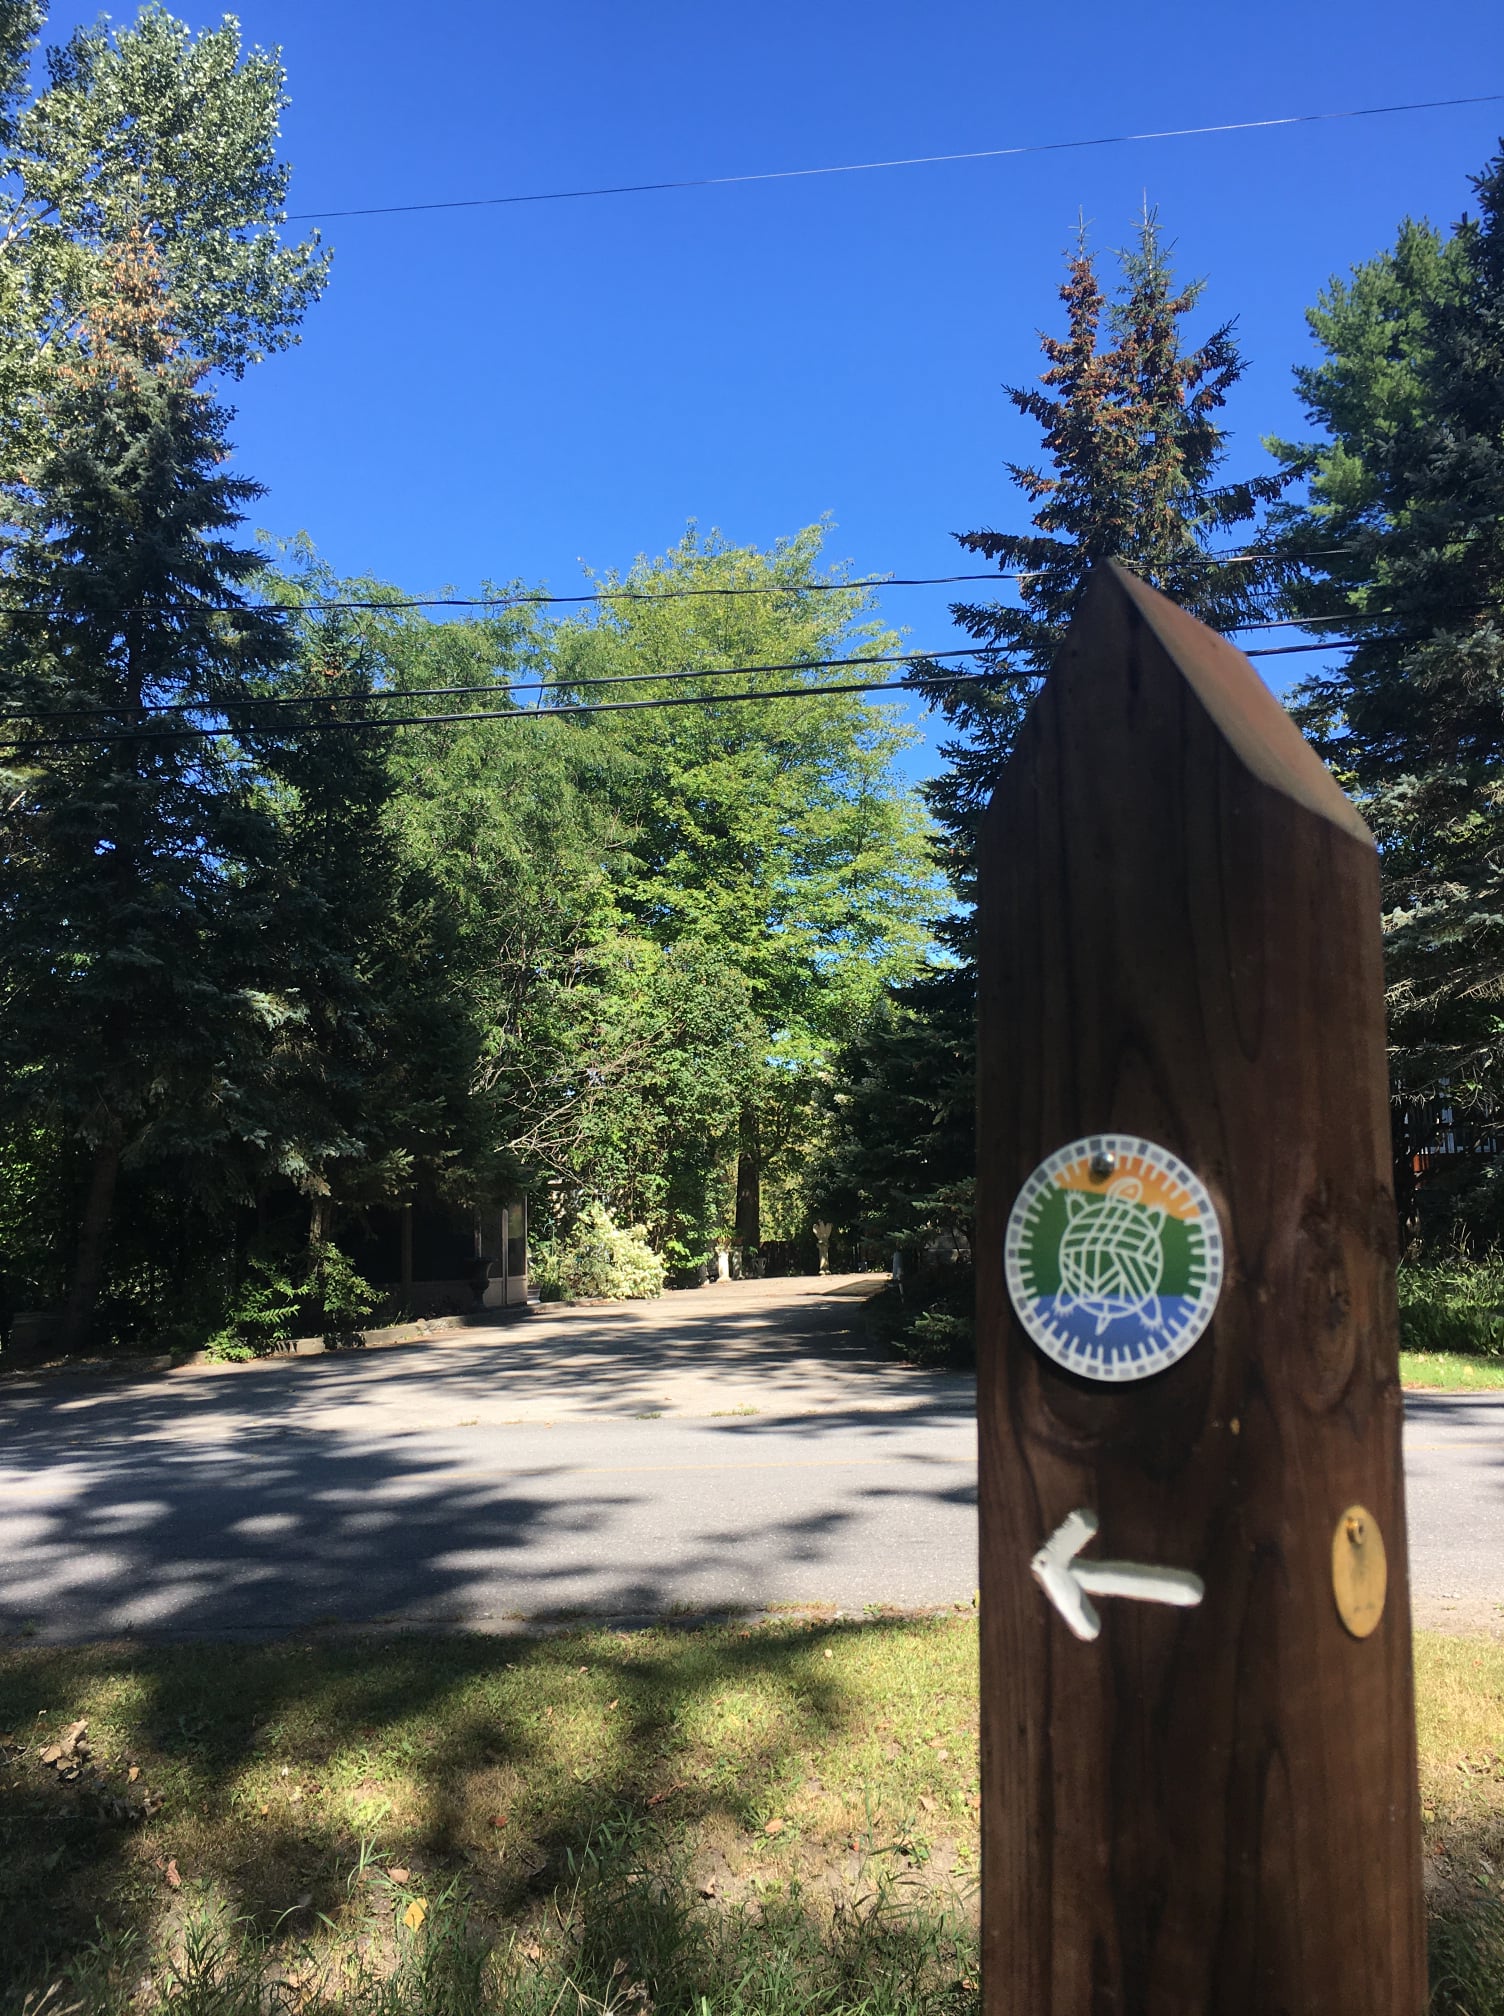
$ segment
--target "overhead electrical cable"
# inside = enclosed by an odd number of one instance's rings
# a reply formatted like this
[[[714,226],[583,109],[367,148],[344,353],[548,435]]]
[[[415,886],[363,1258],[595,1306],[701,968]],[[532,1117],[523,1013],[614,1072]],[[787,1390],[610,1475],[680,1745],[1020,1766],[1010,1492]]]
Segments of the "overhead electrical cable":
[[[1497,93],[1276,116],[1193,126],[837,164],[623,184],[289,213],[282,221],[295,223],[505,207],[670,192],[855,174],[920,166],[952,164],[1247,132],[1504,102],[1504,93]]]
[[[89,706],[30,710],[12,717],[35,721],[179,715],[205,711],[227,714],[355,702],[366,703],[477,696],[505,691],[509,696],[691,680],[709,680],[848,668],[853,666],[928,663],[948,659],[987,656],[988,646],[974,644],[937,651],[912,651],[900,657],[879,653],[724,667],[686,667],[671,671],[572,676],[521,682],[497,679],[477,683],[341,692],[333,688],[323,693],[277,694],[211,701],[151,702],[115,707]],[[1335,615],[1257,620],[1233,627],[1227,634],[1292,627],[1306,629],[1335,622],[1350,625],[1359,619],[1351,611]],[[1327,639],[1316,645],[1283,649],[1333,649],[1365,639]],[[1467,613],[1504,606],[1494,602],[1471,605]],[[1243,655],[1280,655],[1275,649],[1255,649]],[[1387,612],[1368,612],[1361,620],[1381,621]],[[816,692],[838,690],[825,685],[801,689]],[[353,668],[341,667],[328,676],[334,677]]]
[[[625,586],[568,595],[529,591],[474,597],[307,598],[296,603],[248,602],[216,612],[200,601],[166,601],[90,611],[64,608],[58,605],[0,604],[0,617],[46,618],[184,611],[297,617],[311,612],[381,612],[434,608],[472,609],[497,613],[524,606],[554,606],[628,602],[655,603],[696,599],[846,593],[859,590],[1033,580],[1043,569],[989,571],[933,577],[862,576],[854,580],[714,586],[667,590],[641,590]],[[1359,550],[1344,545],[1291,554],[1255,550],[1188,555],[1174,563],[1178,567],[1263,563],[1289,564],[1344,555]]]
[[[294,733],[376,731],[415,726],[532,721],[642,710],[664,710],[778,699],[812,699],[879,692],[910,692],[923,698],[938,688],[985,684],[1001,676],[997,673],[945,673],[935,680],[920,673],[899,680],[799,686],[730,693],[672,695],[642,700],[568,703],[544,707],[460,711],[443,714],[341,718],[293,723]],[[224,725],[192,728],[130,728],[108,733],[82,733],[23,740],[0,740],[0,759],[56,748],[119,744],[134,741],[172,741],[219,738],[229,732]],[[1322,639],[1311,643],[1252,649],[1243,654],[1251,658],[1328,651],[1353,640]],[[201,703],[202,712],[225,712],[209,703]],[[314,706],[331,704],[316,697],[301,703]],[[980,655],[970,650],[932,656]],[[257,703],[234,703],[237,709]],[[1427,641],[1401,638],[1389,641]],[[920,653],[913,662],[924,662]]]
[[[689,667],[669,672],[592,675],[516,683],[493,680],[484,683],[414,688],[385,688],[368,693],[280,695],[208,702],[148,703],[133,709],[95,707],[38,711],[25,716],[29,720],[117,715],[123,712],[159,714],[309,706],[347,699],[364,701],[401,700],[497,693],[533,693],[680,680],[713,679],[835,669],[864,665],[899,666],[914,658],[933,660],[977,655],[975,645],[941,651],[912,653],[899,657],[875,653],[771,664],[708,668]],[[819,685],[797,690],[819,692],[837,689]]]
[[[1026,582],[1039,578],[1046,569],[1034,568],[924,577],[871,576],[842,581],[709,586],[667,590],[642,590],[624,586],[569,595],[527,591],[476,597],[307,598],[295,603],[247,602],[220,608],[197,601],[166,601],[94,610],[69,609],[58,605],[0,604],[0,617],[39,619],[186,612],[298,617],[313,612],[399,612],[412,609],[449,608],[501,613],[516,607],[614,603],[620,601],[654,603],[701,599],[846,593],[864,589],[908,588],[967,583]],[[1363,550],[1353,544],[1292,551],[1261,549],[1186,554],[1171,563],[1174,569],[1243,564],[1294,566],[1315,560],[1352,555]],[[1476,520],[1468,530],[1454,534],[1449,544],[1472,538],[1497,521],[1493,517]]]

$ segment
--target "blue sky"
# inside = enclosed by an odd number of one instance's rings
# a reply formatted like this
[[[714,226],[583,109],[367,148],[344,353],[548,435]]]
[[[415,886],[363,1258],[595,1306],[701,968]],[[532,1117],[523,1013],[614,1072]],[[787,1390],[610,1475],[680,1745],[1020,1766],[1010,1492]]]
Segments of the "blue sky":
[[[1405,212],[1451,223],[1504,127],[1504,104],[1014,158],[569,203],[329,221],[333,282],[298,346],[237,387],[239,459],[270,488],[259,518],[278,533],[306,530],[337,568],[382,573],[413,593],[519,575],[567,591],[584,561],[603,569],[671,544],[689,518],[759,543],[830,513],[833,551],[865,571],[956,572],[952,530],[1023,522],[1002,464],[1033,456],[1034,436],[999,389],[1037,372],[1036,329],[1060,321],[1055,291],[1079,214],[1104,250],[1125,242],[1145,196],[1157,206],[1183,273],[1207,276],[1202,327],[1235,315],[1251,368],[1232,408],[1233,474],[1263,466],[1260,434],[1300,430],[1289,367],[1309,352],[1301,313],[1328,277],[1384,246]],[[759,7],[560,0],[530,7],[454,0],[424,10],[372,0],[249,0],[238,9],[248,41],[283,47],[293,100],[284,125],[294,212],[782,169],[1504,91],[1504,11],[1495,0],[1437,0],[1422,11],[1387,0],[1267,0],[1253,9],[1153,0],[1145,8],[903,4],[903,0],[767,0]],[[954,643],[941,591],[888,594],[884,612],[931,649]],[[53,40],[93,8],[55,11]],[[176,1],[194,28],[219,16]]]

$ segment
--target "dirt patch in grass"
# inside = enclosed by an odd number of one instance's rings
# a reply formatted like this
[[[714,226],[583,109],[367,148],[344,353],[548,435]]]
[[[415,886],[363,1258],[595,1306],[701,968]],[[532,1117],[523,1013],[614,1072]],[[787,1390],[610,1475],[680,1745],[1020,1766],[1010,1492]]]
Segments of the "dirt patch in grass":
[[[530,1641],[445,1637],[244,1646],[19,1647],[0,1653],[0,1891],[9,1901],[0,1964],[0,2007],[15,2008],[56,1980],[89,2012],[154,2008],[195,1979],[195,2011],[255,2007],[223,1998],[252,1976],[287,2009],[423,2010],[425,2016],[502,2008],[646,2010],[788,2010],[963,2011],[975,2005],[974,1916],[977,1855],[977,1691],[974,1617],[778,1620],[760,1626],[586,1633]],[[1444,1948],[1472,1966],[1504,1873],[1504,1644],[1423,1634],[1416,1643],[1429,1892]],[[1437,2008],[1491,2012],[1472,1988]]]

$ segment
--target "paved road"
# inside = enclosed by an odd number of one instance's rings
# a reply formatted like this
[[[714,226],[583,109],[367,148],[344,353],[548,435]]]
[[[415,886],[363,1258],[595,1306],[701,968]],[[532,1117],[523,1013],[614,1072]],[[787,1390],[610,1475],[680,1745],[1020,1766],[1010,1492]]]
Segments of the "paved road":
[[[968,1599],[975,1584],[975,1450],[970,1382],[873,1361],[860,1344],[858,1303],[871,1281],[732,1284],[652,1305],[550,1314],[428,1345],[124,1383],[54,1373],[0,1385],[0,1629],[28,1627],[45,1639],[92,1638],[124,1631],[208,1635],[372,1622],[490,1625],[581,1610],[615,1617],[803,1602],[926,1604]],[[1504,1402],[1416,1397],[1408,1439],[1419,1620],[1468,1626],[1504,1622]]]

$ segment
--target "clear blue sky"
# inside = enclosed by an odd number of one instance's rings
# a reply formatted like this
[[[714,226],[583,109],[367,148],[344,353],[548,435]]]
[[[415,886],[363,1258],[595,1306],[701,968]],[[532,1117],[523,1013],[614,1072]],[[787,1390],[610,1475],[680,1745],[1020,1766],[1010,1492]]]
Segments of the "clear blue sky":
[[[954,572],[953,530],[1022,522],[1003,461],[1032,457],[1035,438],[999,389],[1037,371],[1036,328],[1060,322],[1055,290],[1079,213],[1103,249],[1122,244],[1145,197],[1158,206],[1182,272],[1208,278],[1202,326],[1235,315],[1251,367],[1231,414],[1234,474],[1263,466],[1259,435],[1300,429],[1289,368],[1309,351],[1301,313],[1328,277],[1386,245],[1406,211],[1450,224],[1504,127],[1504,104],[991,161],[568,203],[330,222],[334,276],[297,349],[264,365],[237,390],[239,459],[271,489],[259,516],[278,533],[306,530],[339,569],[376,571],[415,593],[519,575],[569,589],[582,559],[601,569],[665,547],[690,519],[758,543],[830,513],[834,551],[867,571]],[[378,0],[248,0],[238,9],[248,41],[283,47],[293,100],[284,126],[294,212],[802,167],[1504,90],[1504,8],[1495,0],[1321,0],[1234,7],[1154,0],[1142,8],[839,0],[766,0],[758,7],[564,0],[526,6],[457,0],[422,9]],[[932,649],[954,643],[942,593],[889,594],[885,612]],[[62,6],[52,37],[95,10]],[[176,4],[195,28],[221,11]]]

